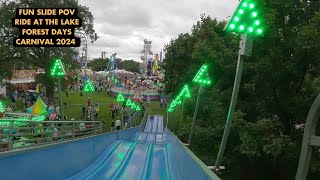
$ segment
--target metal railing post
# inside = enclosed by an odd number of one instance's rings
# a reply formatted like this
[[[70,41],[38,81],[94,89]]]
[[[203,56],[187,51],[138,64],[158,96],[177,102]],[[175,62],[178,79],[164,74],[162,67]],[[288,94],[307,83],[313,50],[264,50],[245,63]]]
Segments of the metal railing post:
[[[100,124],[100,132],[102,135],[103,129],[103,123],[102,122],[98,123]]]
[[[12,121],[10,122],[9,131],[9,137],[8,144],[8,148],[9,152],[11,150],[13,150],[13,146],[12,137],[13,139],[12,133],[13,129],[14,121]]]

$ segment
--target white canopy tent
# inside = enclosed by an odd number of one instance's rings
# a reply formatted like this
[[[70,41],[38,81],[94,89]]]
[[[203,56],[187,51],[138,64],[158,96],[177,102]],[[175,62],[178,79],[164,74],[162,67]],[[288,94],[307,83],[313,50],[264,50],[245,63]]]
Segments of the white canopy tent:
[[[96,74],[107,75],[111,73],[120,74],[135,74],[132,72],[121,69],[115,69],[117,70],[109,71],[100,71],[96,72]]]
[[[35,79],[31,78],[33,79],[29,78],[31,79],[13,79],[9,81],[11,84],[19,84],[30,83],[35,82]]]

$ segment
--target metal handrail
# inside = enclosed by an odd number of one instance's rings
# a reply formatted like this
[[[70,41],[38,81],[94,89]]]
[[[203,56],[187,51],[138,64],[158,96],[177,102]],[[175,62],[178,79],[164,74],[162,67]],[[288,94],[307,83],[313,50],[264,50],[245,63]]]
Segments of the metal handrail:
[[[21,149],[36,146],[42,145],[44,143],[50,142],[50,143],[63,140],[66,138],[68,139],[77,138],[81,136],[92,135],[102,133],[102,129],[104,125],[102,121],[34,121],[12,120],[6,120],[7,124],[3,124],[0,127],[0,152],[5,151],[9,151],[15,149]],[[16,123],[23,123],[23,125],[15,127]],[[19,143],[20,147],[14,147],[14,143]],[[20,139],[20,137],[27,138],[25,139]],[[88,123],[90,126],[88,127]]]
[[[128,128],[126,127],[129,126],[129,128],[133,127],[133,124],[135,127],[137,123],[137,119],[138,120],[140,116],[140,112],[136,112],[132,115],[134,116],[129,117],[128,123],[124,126],[124,128]]]
[[[143,117],[143,118],[141,122],[140,129],[141,132],[143,132],[145,128],[147,119],[148,119],[148,115],[146,110]]]

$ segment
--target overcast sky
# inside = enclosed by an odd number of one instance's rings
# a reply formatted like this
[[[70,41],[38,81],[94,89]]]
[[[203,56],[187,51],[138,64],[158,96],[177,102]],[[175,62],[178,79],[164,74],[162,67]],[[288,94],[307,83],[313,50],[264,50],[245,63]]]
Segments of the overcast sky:
[[[95,29],[100,38],[94,43],[88,43],[88,54],[89,58],[93,58],[100,57],[102,51],[106,51],[109,57],[111,53],[117,53],[118,57],[122,59],[133,59],[140,62],[140,52],[143,47],[143,40],[147,39],[152,41],[152,50],[156,55],[172,38],[176,38],[181,33],[190,32],[192,25],[198,21],[201,13],[224,20],[227,16],[231,16],[238,3],[238,0],[79,0],[80,4],[88,6],[95,18],[94,23]]]

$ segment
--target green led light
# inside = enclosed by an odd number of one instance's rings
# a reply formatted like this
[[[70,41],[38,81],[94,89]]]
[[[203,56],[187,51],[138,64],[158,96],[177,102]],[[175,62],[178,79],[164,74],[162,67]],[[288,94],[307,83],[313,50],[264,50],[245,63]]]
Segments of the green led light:
[[[136,111],[140,111],[141,109],[137,104],[136,107]]]
[[[117,97],[117,102],[124,102],[125,100],[122,94],[120,92]]]
[[[254,17],[258,16],[257,15],[257,12],[253,12],[252,15]]]
[[[260,29],[264,29],[263,24],[261,21],[260,12],[264,12],[259,9],[259,6],[263,4],[259,4],[254,1],[244,0],[242,0],[238,6],[235,12],[230,19],[225,30],[239,34],[243,34],[246,33],[258,36],[264,33],[264,30],[260,33],[257,32],[257,29],[262,28]]]
[[[126,103],[126,106],[130,106],[131,107],[133,103],[130,98],[129,98]]]
[[[135,103],[132,102],[131,108],[134,109],[136,109],[136,107]]]
[[[65,71],[63,67],[62,63],[60,59],[55,59],[53,65],[54,63],[54,65],[51,70],[51,75],[54,76],[58,76],[60,77],[65,76]]]
[[[85,92],[94,92],[95,90],[91,82],[89,81],[91,80],[87,80],[85,83],[83,90]]]
[[[258,29],[257,31],[260,35],[262,33],[262,29]]]
[[[202,84],[207,84],[207,80],[208,81],[211,79],[208,76],[208,67],[207,65],[203,65],[198,72],[194,78],[193,81],[194,82]]]

